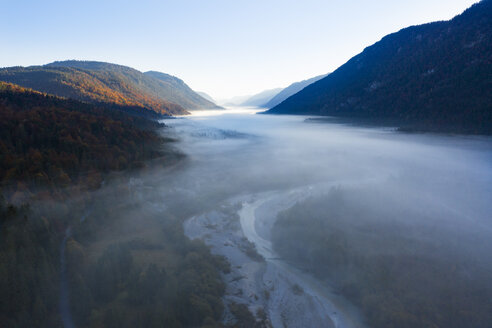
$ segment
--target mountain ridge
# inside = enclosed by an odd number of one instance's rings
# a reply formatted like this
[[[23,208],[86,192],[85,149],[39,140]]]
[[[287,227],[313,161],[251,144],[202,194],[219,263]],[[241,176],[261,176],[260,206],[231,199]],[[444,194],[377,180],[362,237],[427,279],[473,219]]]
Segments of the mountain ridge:
[[[167,82],[129,67],[110,63],[91,61],[70,61],[59,61],[40,66],[19,67],[9,67],[0,69],[0,81],[12,83],[35,90],[62,97],[93,103],[112,103],[124,106],[133,106],[150,109],[160,114],[171,115],[188,113],[186,109],[205,109],[216,105],[206,100],[197,94],[181,80],[168,74],[158,73],[166,76]]]
[[[304,89],[268,111],[269,114],[298,114],[331,116],[361,119],[396,120],[402,128],[412,130],[488,134],[492,133],[492,58],[492,0],[482,0],[451,20],[430,23],[406,28],[386,36],[357,55],[326,77],[308,86]]]
[[[273,89],[269,89],[250,96],[239,104],[241,106],[249,106],[260,107],[262,106],[276,95],[284,89],[280,88],[275,88]]]
[[[59,66],[77,68],[89,70],[105,71],[109,68],[128,74],[133,80],[142,90],[151,94],[156,97],[179,105],[188,110],[200,109],[219,108],[216,104],[205,99],[193,90],[181,79],[170,74],[151,70],[152,71],[141,72],[133,68],[127,66],[105,62],[91,61],[79,61],[70,60],[54,62],[44,66]],[[137,76],[142,74],[152,79],[147,80]]]
[[[173,91],[178,91],[180,92],[168,93],[162,96],[163,98],[168,99],[181,105],[187,109],[191,110],[196,109],[219,109],[223,108],[202,96],[198,93],[194,91],[182,80],[172,75],[156,71],[148,71],[143,73],[143,74],[151,77],[159,81],[163,86],[170,85]]]
[[[304,80],[292,83],[287,87],[283,89],[266,103],[262,106],[268,108],[272,108],[303,89],[307,86],[327,76],[330,73],[320,75]]]
[[[201,91],[196,91],[196,93],[197,93],[201,96],[207,100],[208,100],[213,103],[216,103],[216,100],[211,96],[205,92]]]

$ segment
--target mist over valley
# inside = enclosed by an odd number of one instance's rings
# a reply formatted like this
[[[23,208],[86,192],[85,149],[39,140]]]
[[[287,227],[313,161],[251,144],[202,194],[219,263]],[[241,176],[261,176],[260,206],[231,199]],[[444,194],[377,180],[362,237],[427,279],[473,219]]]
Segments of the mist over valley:
[[[7,328],[160,328],[295,328],[299,327],[348,328],[491,328],[492,313],[492,0],[475,0],[331,3],[324,1],[219,2],[87,1],[82,4],[49,0],[42,3],[11,2],[3,6],[4,49],[0,57],[0,105],[0,326]]]

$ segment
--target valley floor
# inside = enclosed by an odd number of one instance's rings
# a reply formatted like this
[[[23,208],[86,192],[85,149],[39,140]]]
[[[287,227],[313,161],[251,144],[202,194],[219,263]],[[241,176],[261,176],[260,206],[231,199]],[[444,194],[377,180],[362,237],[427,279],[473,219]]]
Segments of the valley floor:
[[[193,217],[185,222],[184,226],[186,235],[191,238],[201,238],[212,248],[212,252],[225,256],[231,264],[231,272],[224,277],[227,284],[225,303],[229,306],[235,303],[247,305],[251,312],[257,314],[257,318],[261,320],[262,316],[267,317],[266,323],[276,327],[334,327],[347,328],[364,326],[356,310],[339,296],[329,290],[308,274],[297,269],[276,255],[269,237],[277,213],[308,194],[303,190],[287,192],[269,192],[232,198],[223,204],[219,209]],[[225,324],[234,320],[226,311],[224,318]]]

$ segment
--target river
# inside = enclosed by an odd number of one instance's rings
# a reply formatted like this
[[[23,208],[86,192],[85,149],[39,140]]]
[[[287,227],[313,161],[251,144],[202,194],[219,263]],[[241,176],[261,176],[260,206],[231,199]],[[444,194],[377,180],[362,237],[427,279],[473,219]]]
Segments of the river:
[[[271,241],[271,233],[277,213],[312,195],[322,194],[333,188],[371,187],[379,194],[399,198],[399,208],[420,208],[436,217],[436,223],[450,225],[459,222],[469,228],[492,229],[489,214],[492,209],[489,201],[492,194],[492,141],[489,137],[398,133],[392,128],[354,126],[327,120],[315,120],[302,116],[284,116],[258,115],[256,109],[230,109],[223,111],[195,112],[189,117],[165,120],[173,135],[179,140],[176,146],[188,155],[188,164],[179,172],[173,172],[173,177],[166,177],[168,185],[174,185],[174,191],[188,194],[202,203],[213,204],[185,222],[185,232],[191,238],[201,238],[212,247],[213,252],[226,256],[233,266],[232,272],[227,276],[226,302],[246,303],[252,312],[264,309],[273,327],[364,327],[364,321],[357,309],[326,284],[282,259],[276,254]],[[259,261],[245,255],[248,246],[245,239],[252,243],[265,261]]]

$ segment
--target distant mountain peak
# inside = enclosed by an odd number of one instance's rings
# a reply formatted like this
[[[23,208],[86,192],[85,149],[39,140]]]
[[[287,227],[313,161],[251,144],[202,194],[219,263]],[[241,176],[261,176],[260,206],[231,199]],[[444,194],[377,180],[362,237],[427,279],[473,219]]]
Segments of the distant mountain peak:
[[[307,86],[327,76],[329,74],[324,74],[312,78],[297,82],[293,83],[281,91],[272,98],[266,103],[261,107],[271,108],[279,104],[291,96],[300,91]]]
[[[281,89],[283,88],[274,88],[276,89],[271,89],[265,90],[259,93],[252,96],[249,96],[246,100],[239,104],[241,106],[248,106],[261,107],[276,95],[283,90]]]

